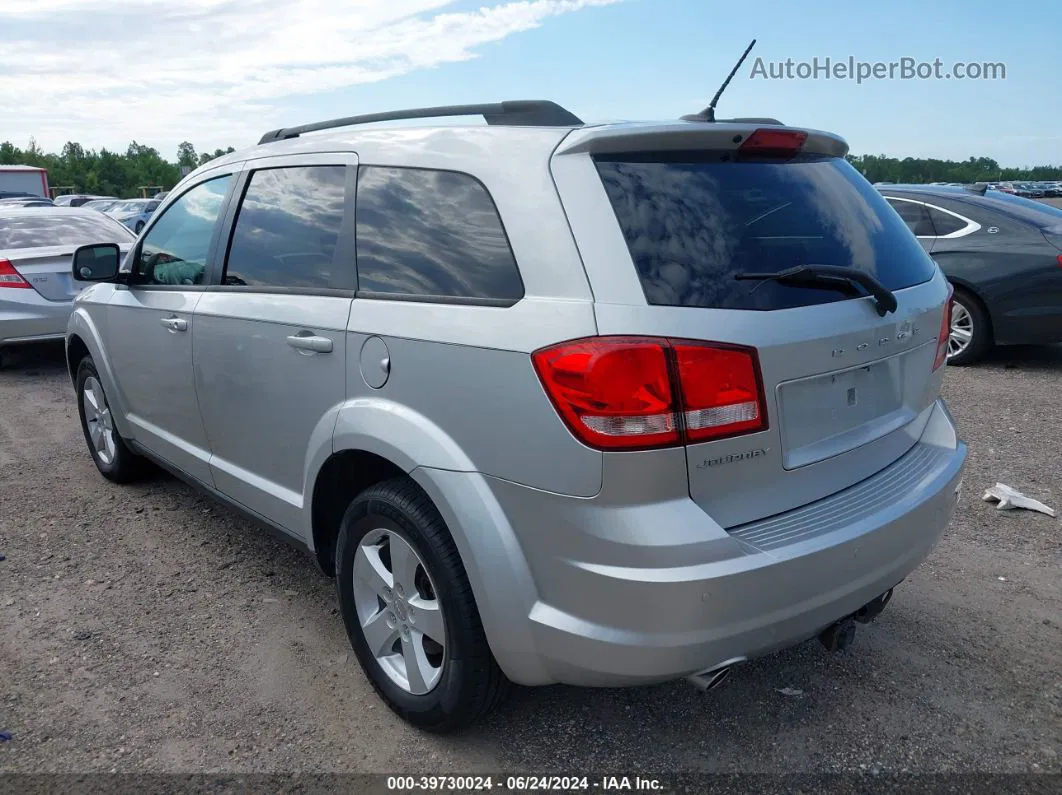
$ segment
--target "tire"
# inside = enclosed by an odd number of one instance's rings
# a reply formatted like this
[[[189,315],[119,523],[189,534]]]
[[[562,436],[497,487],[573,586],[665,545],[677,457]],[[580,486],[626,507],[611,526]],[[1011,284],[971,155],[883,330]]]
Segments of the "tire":
[[[395,713],[417,728],[439,734],[455,732],[472,725],[498,705],[510,686],[490,651],[467,576],[449,531],[429,497],[411,479],[400,477],[374,485],[353,499],[342,520],[336,546],[336,582],[341,611],[353,650],[374,689]],[[398,586],[413,579],[415,594]],[[396,578],[389,569],[397,566],[407,573]],[[405,662],[410,656],[421,664],[411,667]],[[403,542],[414,552],[416,561],[409,557]]]
[[[94,463],[104,477],[116,483],[130,483],[144,474],[146,461],[131,451],[114,426],[111,418],[110,409],[98,373],[90,356],[85,356],[77,368],[76,384],[77,406],[85,440]],[[102,445],[96,443],[102,439]]]
[[[949,342],[948,365],[961,366],[971,365],[981,360],[993,347],[992,332],[989,317],[979,301],[970,293],[960,288],[956,288],[953,298],[952,315],[952,334]],[[964,339],[957,334],[960,328],[972,335],[961,348]]]

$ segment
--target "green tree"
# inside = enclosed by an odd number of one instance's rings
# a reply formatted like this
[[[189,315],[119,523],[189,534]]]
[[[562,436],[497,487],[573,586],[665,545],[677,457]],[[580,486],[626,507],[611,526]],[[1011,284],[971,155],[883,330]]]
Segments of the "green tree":
[[[185,141],[179,144],[177,152],[177,160],[178,166],[193,169],[199,164],[199,158],[192,143]]]

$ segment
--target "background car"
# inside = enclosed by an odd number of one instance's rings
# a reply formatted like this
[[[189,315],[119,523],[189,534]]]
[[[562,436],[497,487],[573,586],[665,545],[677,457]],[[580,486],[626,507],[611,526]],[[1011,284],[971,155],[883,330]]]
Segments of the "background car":
[[[105,212],[123,201],[123,200],[115,198],[104,198],[102,199],[97,199],[87,202],[82,206],[87,209],[91,209],[100,212]]]
[[[1062,209],[1003,192],[979,189],[908,185],[879,188],[955,287],[948,356],[949,364],[962,365],[977,362],[993,345],[1016,344],[1042,344],[1062,342]]]
[[[117,244],[123,253],[135,242],[135,235],[119,223],[100,213],[80,208],[35,208],[0,205],[0,350],[11,344],[63,339],[73,299],[88,283],[74,280],[71,272],[73,252],[79,245],[104,240]]]
[[[90,201],[115,197],[100,196],[91,194],[68,194],[55,197],[54,202],[56,206],[80,207]]]
[[[0,199],[0,206],[33,206],[37,207],[42,206],[54,206],[52,200],[44,197],[27,195],[17,197]]]
[[[120,201],[105,211],[106,214],[123,224],[130,229],[139,234],[151,216],[162,202],[154,199],[131,199]]]

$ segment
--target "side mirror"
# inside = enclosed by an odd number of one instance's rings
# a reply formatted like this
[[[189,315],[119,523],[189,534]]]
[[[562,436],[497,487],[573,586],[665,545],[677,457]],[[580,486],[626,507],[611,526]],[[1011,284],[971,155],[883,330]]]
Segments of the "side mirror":
[[[91,282],[104,282],[114,280],[117,276],[121,261],[121,254],[118,244],[108,243],[82,246],[76,249],[73,256],[72,267],[73,276],[75,280]]]

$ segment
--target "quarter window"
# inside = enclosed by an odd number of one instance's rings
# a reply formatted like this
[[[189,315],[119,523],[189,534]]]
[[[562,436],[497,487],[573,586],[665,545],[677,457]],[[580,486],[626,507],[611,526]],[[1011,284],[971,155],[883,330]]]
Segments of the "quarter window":
[[[345,207],[346,165],[316,165],[263,169],[253,172],[237,216],[222,284],[240,286],[354,290],[353,252],[342,253],[338,249]]]
[[[151,228],[144,239],[135,267],[138,284],[163,285],[202,285],[205,281],[208,256],[212,239],[232,177],[227,175],[203,182],[185,193],[172,204]]]
[[[967,224],[965,221],[955,216],[929,206],[928,210],[937,236],[944,236],[958,231],[965,228]]]
[[[916,236],[927,237],[934,237],[937,233],[927,209],[924,204],[908,201],[889,199],[890,203],[904,221],[908,227]]]
[[[364,166],[359,169],[356,211],[357,266],[360,291],[422,299],[489,299],[511,302],[523,297],[523,285],[500,216],[485,186],[470,175],[442,170]]]

